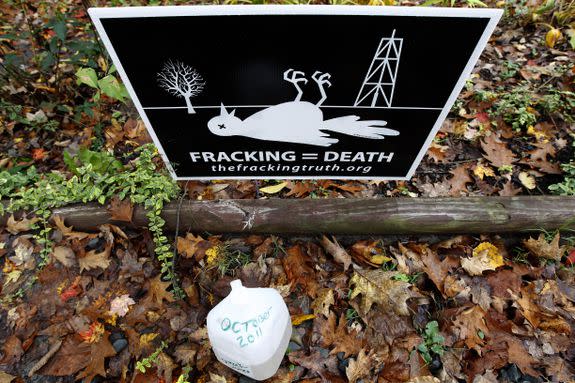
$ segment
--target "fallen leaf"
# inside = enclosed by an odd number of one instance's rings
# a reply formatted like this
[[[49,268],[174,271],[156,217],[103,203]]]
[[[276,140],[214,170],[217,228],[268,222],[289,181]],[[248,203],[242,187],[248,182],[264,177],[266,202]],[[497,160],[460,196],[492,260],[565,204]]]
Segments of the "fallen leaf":
[[[295,245],[287,250],[287,256],[282,259],[282,264],[289,280],[292,285],[292,289],[299,285],[303,287],[308,295],[313,298],[317,297],[318,284],[310,257],[306,254],[301,245]]]
[[[354,383],[363,378],[369,376],[370,372],[373,367],[374,361],[371,353],[367,356],[364,349],[362,349],[358,354],[357,359],[349,359],[349,364],[345,371],[348,379],[350,383]]]
[[[485,343],[485,338],[489,333],[489,329],[485,322],[485,312],[480,306],[474,306],[461,312],[453,322],[455,332],[458,337],[468,348],[476,350],[481,356],[481,348]]]
[[[260,191],[266,194],[275,194],[279,192],[284,188],[286,187],[288,183],[286,182],[282,182],[275,185],[273,185],[265,187],[259,189]]]
[[[55,246],[52,254],[61,264],[68,268],[73,267],[76,263],[76,257],[74,251],[70,247],[64,246]]]
[[[316,299],[312,302],[311,307],[313,311],[316,316],[321,314],[327,317],[330,311],[330,306],[335,303],[335,299],[333,290],[328,288],[324,288],[319,291]]]
[[[133,213],[133,205],[128,198],[121,200],[118,196],[114,196],[110,201],[110,206],[108,207],[108,211],[111,215],[111,219],[113,220],[125,222],[131,222]]]
[[[473,257],[469,258],[465,257],[461,258],[461,266],[471,275],[475,276],[482,275],[483,272],[489,270],[495,270],[499,267],[505,264],[503,257],[499,254],[499,250],[495,246],[488,242],[483,242],[473,249]]]
[[[128,294],[124,294],[120,296],[113,299],[111,303],[110,313],[118,315],[119,317],[123,317],[129,312],[130,306],[136,303]]]
[[[356,271],[350,280],[350,287],[354,286],[350,296],[350,300],[359,295],[362,296],[359,307],[362,314],[366,314],[374,303],[380,304],[386,309],[392,310],[399,315],[409,315],[407,300],[418,295],[410,290],[411,284],[405,281],[392,279],[400,273],[392,272],[379,269],[378,270]]]
[[[53,217],[52,215],[52,220],[60,232],[66,237],[81,240],[85,238],[90,236],[90,234],[89,233],[79,232],[74,232],[72,226],[68,227],[65,226],[64,221],[60,216],[56,215],[54,215]]]
[[[17,238],[17,242],[15,245],[14,251],[15,255],[8,258],[17,266],[21,266],[28,263],[32,260],[33,246],[28,240],[25,240],[21,237]]]
[[[183,255],[186,258],[193,258],[198,262],[204,258],[208,250],[214,246],[213,242],[203,239],[200,235],[196,236],[192,233],[187,233],[185,238],[183,237],[177,237],[177,249],[178,253]]]
[[[408,383],[441,383],[441,381],[437,378],[433,376],[419,376],[421,377],[417,377],[409,381]]]
[[[536,188],[536,183],[535,178],[528,173],[526,172],[522,172],[520,173],[519,173],[518,177],[523,186],[530,190],[532,190]]]
[[[566,249],[566,246],[559,246],[560,235],[559,231],[549,243],[547,242],[543,233],[540,234],[537,240],[530,238],[524,242],[525,247],[535,255],[535,256],[544,258],[554,260],[558,262],[560,261]]]
[[[13,214],[11,214],[7,221],[6,225],[6,229],[12,234],[17,234],[21,232],[30,230],[32,225],[40,220],[40,219],[36,217],[29,219],[24,217],[17,221],[15,219]]]
[[[337,241],[335,237],[332,237],[333,241],[332,243],[325,235],[321,238],[321,243],[325,250],[331,255],[332,255],[337,262],[343,265],[344,270],[348,269],[352,262],[351,257],[345,250]]]
[[[110,264],[111,260],[109,258],[109,251],[103,251],[97,254],[95,250],[90,250],[85,256],[78,259],[80,269],[80,273],[85,270],[91,270],[97,268],[107,269]]]
[[[85,381],[91,382],[96,375],[106,377],[105,359],[115,355],[116,353],[109,340],[109,335],[106,331],[98,343],[91,343],[89,362],[85,369],[76,376],[76,379],[85,378]]]
[[[449,172],[454,176],[451,179],[447,180],[450,186],[449,194],[452,196],[460,196],[462,192],[467,194],[467,189],[466,184],[474,181],[470,176],[468,171],[470,166],[464,164],[459,166]]]
[[[376,267],[380,267],[383,263],[393,260],[385,254],[385,250],[381,246],[381,241],[378,240],[374,241],[370,241],[362,240],[354,243],[351,248],[352,257],[356,260],[356,262],[362,265]]]
[[[365,346],[365,340],[353,331],[348,333],[346,318],[342,315],[339,320],[339,322],[336,326],[336,315],[332,312],[330,312],[326,320],[321,317],[317,317],[314,321],[314,330],[318,332],[321,335],[319,339],[323,347],[335,346],[330,352],[331,356],[339,352],[343,352],[345,357],[356,354]]]
[[[211,380],[207,383],[227,383],[227,381],[225,377],[211,372],[209,373],[210,379]]]
[[[301,324],[306,321],[313,319],[316,317],[315,314],[302,314],[300,315],[295,315],[291,317],[291,321],[293,326],[297,326]]]
[[[556,28],[551,28],[547,33],[545,37],[545,42],[548,48],[554,48],[558,41],[562,38],[562,34],[560,30]]]
[[[481,143],[482,150],[486,153],[482,156],[486,159],[494,166],[498,168],[502,166],[510,165],[517,160],[513,152],[509,149],[505,143],[500,141],[498,137],[494,134],[484,137]]]
[[[57,376],[71,376],[87,366],[90,362],[91,348],[91,344],[84,342],[76,335],[69,335],[63,340],[62,345],[53,357],[49,360],[45,366],[40,369],[38,375]]]
[[[481,164],[478,164],[474,169],[473,171],[474,175],[478,177],[482,181],[485,176],[490,177],[495,177],[495,174],[492,168],[482,166]]]
[[[171,292],[167,291],[167,289],[170,285],[170,282],[162,282],[160,273],[149,282],[149,287],[148,294],[156,304],[162,305],[163,301],[165,300],[168,302],[173,302],[174,298]]]
[[[17,377],[8,374],[3,371],[0,371],[0,383],[10,383]]]

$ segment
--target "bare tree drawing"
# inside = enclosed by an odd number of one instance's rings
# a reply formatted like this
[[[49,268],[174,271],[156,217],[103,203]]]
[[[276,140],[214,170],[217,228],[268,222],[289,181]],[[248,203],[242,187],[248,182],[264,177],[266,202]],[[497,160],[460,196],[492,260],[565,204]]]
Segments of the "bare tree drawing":
[[[195,114],[191,101],[191,98],[201,93],[205,87],[205,83],[201,75],[192,67],[180,61],[172,61],[170,60],[164,64],[162,70],[158,74],[158,82],[160,87],[172,95],[178,97],[182,97],[185,99],[189,115],[190,114]]]

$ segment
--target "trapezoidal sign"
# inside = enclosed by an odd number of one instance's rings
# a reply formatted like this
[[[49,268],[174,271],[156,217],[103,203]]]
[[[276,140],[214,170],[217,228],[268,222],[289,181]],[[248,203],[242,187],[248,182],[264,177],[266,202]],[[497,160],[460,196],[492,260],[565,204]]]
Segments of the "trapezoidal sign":
[[[405,7],[330,6],[180,6],[172,7],[92,8],[89,12],[141,116],[175,179],[269,178],[410,179],[464,84],[501,15],[502,10]]]

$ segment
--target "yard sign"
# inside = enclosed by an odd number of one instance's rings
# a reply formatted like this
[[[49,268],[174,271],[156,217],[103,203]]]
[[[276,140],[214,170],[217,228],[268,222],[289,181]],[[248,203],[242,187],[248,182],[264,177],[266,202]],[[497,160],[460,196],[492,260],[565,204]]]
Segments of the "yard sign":
[[[330,6],[305,6],[207,6],[92,8],[89,12],[106,47],[139,112],[175,179],[303,178],[360,179],[410,179],[464,84],[501,15],[501,10],[408,7]]]

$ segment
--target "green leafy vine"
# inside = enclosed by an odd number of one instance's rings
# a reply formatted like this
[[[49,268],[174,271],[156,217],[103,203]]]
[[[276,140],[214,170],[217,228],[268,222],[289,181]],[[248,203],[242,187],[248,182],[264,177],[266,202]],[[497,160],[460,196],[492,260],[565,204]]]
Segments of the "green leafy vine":
[[[31,228],[36,229],[35,240],[42,245],[40,267],[46,265],[53,247],[50,237],[51,228],[48,222],[53,209],[72,203],[96,202],[103,204],[115,195],[122,199],[129,198],[132,203],[143,205],[147,212],[148,224],[155,246],[155,254],[160,262],[163,276],[172,283],[174,296],[183,297],[183,291],[179,286],[178,280],[173,270],[173,254],[167,238],[163,232],[165,222],[160,215],[165,203],[175,198],[180,192],[178,185],[163,170],[159,170],[154,162],[154,158],[159,154],[153,145],[147,144],[135,150],[136,158],[125,165],[107,153],[95,152],[83,149],[74,157],[65,153],[65,161],[72,174],[56,171],[40,175],[32,168],[28,169],[24,176],[23,172],[0,172],[0,199],[9,199],[7,206],[0,206],[0,214],[5,212],[12,213],[20,210],[33,212],[39,220]]]

